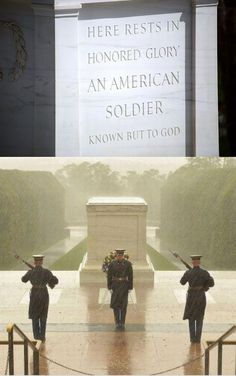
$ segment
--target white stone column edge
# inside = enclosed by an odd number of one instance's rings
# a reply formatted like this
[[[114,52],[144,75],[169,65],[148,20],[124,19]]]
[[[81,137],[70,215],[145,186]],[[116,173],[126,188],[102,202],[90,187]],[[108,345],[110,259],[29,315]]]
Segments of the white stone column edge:
[[[80,273],[84,267],[87,262],[87,259],[88,253],[85,253],[84,257],[83,258],[81,263],[80,263],[76,278],[75,284],[79,287],[80,285]]]
[[[78,16],[80,7],[65,9],[59,8],[55,9],[55,86],[55,142],[56,156],[78,156],[79,146],[79,78],[78,55]]]
[[[217,56],[217,10],[218,0],[192,0],[192,19],[193,23],[192,36],[192,47],[193,55],[192,59],[193,65],[193,87],[193,111],[192,122],[194,129],[193,136],[194,138],[193,143],[194,147],[193,156],[219,156],[218,101]]]

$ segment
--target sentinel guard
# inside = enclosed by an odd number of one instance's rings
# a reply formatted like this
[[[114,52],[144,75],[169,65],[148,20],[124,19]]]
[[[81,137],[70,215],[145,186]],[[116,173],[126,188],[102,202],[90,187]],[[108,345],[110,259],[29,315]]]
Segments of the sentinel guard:
[[[200,343],[201,339],[202,329],[205,310],[206,304],[206,297],[205,293],[209,288],[214,286],[214,280],[208,272],[200,267],[200,263],[201,255],[192,255],[191,258],[193,267],[185,272],[180,281],[181,285],[185,285],[188,281],[189,285],[185,309],[183,319],[189,319],[189,325],[190,339],[191,343]]]
[[[52,289],[58,283],[58,279],[53,275],[51,271],[42,267],[44,255],[33,255],[34,261],[34,267],[25,274],[22,278],[22,282],[27,283],[25,282],[31,281],[32,287],[30,293],[29,314],[29,318],[32,319],[32,325],[34,338],[43,342],[45,342],[45,337],[47,317],[48,312],[49,300],[49,296],[48,292],[47,285]]]
[[[107,279],[107,286],[110,291],[111,289],[111,299],[110,306],[114,312],[114,317],[117,330],[125,330],[125,321],[128,302],[128,292],[133,289],[133,270],[131,262],[130,262],[124,258],[125,249],[116,249],[116,260],[112,261],[109,266],[108,270]]]

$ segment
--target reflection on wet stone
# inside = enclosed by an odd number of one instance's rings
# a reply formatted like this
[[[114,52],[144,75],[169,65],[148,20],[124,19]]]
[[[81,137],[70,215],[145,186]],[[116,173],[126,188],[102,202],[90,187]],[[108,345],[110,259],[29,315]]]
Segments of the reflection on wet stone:
[[[204,373],[204,367],[203,360],[204,358],[200,356],[204,353],[204,349],[202,347],[201,349],[201,344],[194,343],[196,344],[191,344],[189,347],[189,351],[187,355],[186,363],[184,367],[184,374],[187,375],[203,375]]]
[[[110,350],[107,354],[107,373],[112,375],[116,375],[119,374],[123,375],[128,374],[126,375],[132,374],[130,354],[129,347],[130,346],[126,333],[121,333],[115,332],[112,338]]]
[[[40,351],[40,355],[43,355],[41,356],[40,357],[40,375],[48,375],[49,373],[48,360],[44,357],[47,356],[47,351],[46,344],[44,343],[42,343],[39,350]]]

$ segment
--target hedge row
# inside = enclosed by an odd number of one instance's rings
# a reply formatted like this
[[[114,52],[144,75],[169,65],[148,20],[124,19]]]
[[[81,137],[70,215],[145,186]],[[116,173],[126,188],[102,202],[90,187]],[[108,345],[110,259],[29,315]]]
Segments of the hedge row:
[[[50,245],[63,237],[64,227],[64,190],[52,174],[47,172],[27,172],[15,170],[0,170],[0,269],[6,269],[14,265],[16,261],[11,253],[17,253],[24,257],[28,257],[33,253],[38,253]]]
[[[161,239],[163,247],[172,249],[177,251],[186,257],[190,254],[200,253],[204,255],[203,264],[210,268],[223,269],[236,269],[236,233],[235,229],[236,223],[236,168],[212,168],[202,169],[187,167],[183,167],[168,177],[167,181],[163,188],[162,195],[161,230]]]

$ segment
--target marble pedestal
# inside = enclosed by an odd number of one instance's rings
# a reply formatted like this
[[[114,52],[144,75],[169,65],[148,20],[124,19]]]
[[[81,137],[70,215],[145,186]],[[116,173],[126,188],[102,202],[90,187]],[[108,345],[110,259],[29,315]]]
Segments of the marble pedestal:
[[[106,283],[106,276],[102,273],[101,268],[104,257],[117,248],[124,248],[128,254],[133,265],[134,273],[134,277],[136,281],[153,282],[154,278],[154,274],[151,268],[146,261],[146,224],[147,204],[142,198],[132,197],[94,197],[89,200],[87,204],[88,232],[88,255],[87,262],[80,274],[81,283],[103,282]]]
[[[105,286],[107,282],[107,277],[105,273],[101,271],[101,265],[97,263],[93,264],[89,262],[88,262],[80,272],[80,284],[89,283],[104,283]],[[133,263],[132,261],[134,283],[149,283],[154,284],[154,272],[148,263],[144,261],[140,262],[134,261]]]
[[[129,255],[131,260],[141,261],[146,262],[146,224],[147,204],[143,199],[134,197],[96,197],[90,199],[87,204],[88,248],[88,263],[101,263],[106,255],[117,248],[124,248]]]

